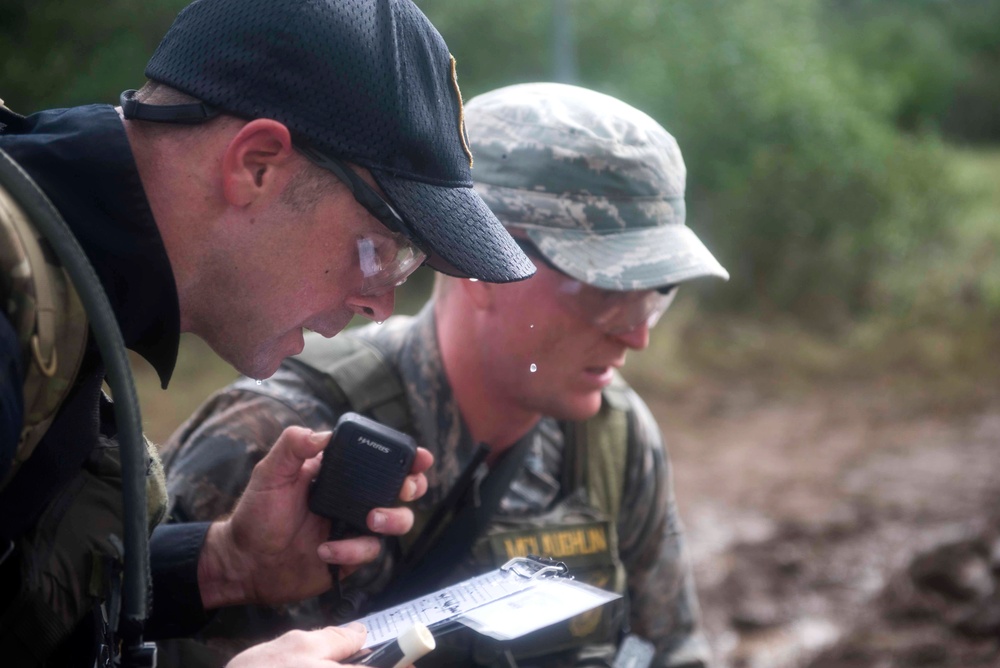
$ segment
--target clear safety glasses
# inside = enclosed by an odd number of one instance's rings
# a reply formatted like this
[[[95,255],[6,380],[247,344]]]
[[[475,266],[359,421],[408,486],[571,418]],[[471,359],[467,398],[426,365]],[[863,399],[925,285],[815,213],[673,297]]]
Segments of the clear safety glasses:
[[[675,299],[678,285],[670,285],[648,290],[622,291],[606,290],[592,286],[570,277],[551,264],[531,242],[524,239],[516,239],[519,246],[529,255],[540,260],[549,269],[559,274],[557,292],[563,297],[561,304],[608,335],[618,335],[633,331],[643,325],[653,328]]]
[[[361,294],[367,296],[377,296],[391,291],[403,283],[426,259],[426,253],[410,240],[408,228],[399,213],[352,169],[344,162],[319,152],[308,146],[297,144],[297,149],[312,162],[334,174],[351,192],[353,197],[375,218],[386,228],[386,233],[371,233],[360,237],[357,242],[360,266],[363,277]]]
[[[570,278],[565,278],[559,284],[558,291],[567,297],[563,303],[570,309],[608,335],[618,335],[630,332],[645,324],[650,329],[654,327],[673,301],[677,292],[677,286],[673,285],[657,290],[626,291],[622,292],[599,289]]]
[[[359,263],[363,278],[360,294],[366,296],[378,296],[391,291],[403,284],[406,280],[424,261],[426,256],[410,242],[399,234],[385,235],[374,233],[359,237],[357,243]]]

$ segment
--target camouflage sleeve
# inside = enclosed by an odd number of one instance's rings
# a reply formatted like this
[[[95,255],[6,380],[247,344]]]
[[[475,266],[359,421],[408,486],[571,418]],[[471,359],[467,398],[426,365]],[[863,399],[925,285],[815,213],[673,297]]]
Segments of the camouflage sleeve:
[[[329,411],[315,399],[303,395],[295,402],[284,401],[256,392],[229,387],[215,394],[167,440],[162,449],[169,499],[168,518],[174,522],[213,520],[230,512],[249,481],[253,468],[266,454],[286,427],[295,425],[320,430],[333,428]]]
[[[657,651],[653,666],[698,667],[708,666],[711,659],[710,650],[700,627],[700,613],[691,570],[685,550],[682,529],[674,496],[670,464],[660,431],[651,413],[639,397],[631,392],[630,429],[637,447],[631,452],[618,527],[621,555],[627,571],[632,632],[656,644]]]

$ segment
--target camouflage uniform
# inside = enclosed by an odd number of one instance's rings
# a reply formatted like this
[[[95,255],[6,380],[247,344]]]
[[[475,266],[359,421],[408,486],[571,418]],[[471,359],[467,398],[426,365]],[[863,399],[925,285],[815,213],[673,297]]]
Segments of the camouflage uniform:
[[[643,455],[629,460],[618,528],[620,555],[627,571],[632,631],[657,643],[656,666],[706,665],[708,651],[698,628],[698,609],[687,564],[666,454],[655,421],[640,398],[632,392],[630,419]],[[338,417],[287,364],[262,386],[244,378],[213,396],[168,442],[164,455],[173,517],[183,521],[214,518],[232,509],[254,467],[285,426],[304,424],[315,429],[329,429]],[[374,342],[401,376],[417,441],[434,452],[436,463],[428,472],[429,491],[417,504],[427,510],[440,503],[476,450],[444,374],[436,342],[432,305],[414,319],[396,317],[381,326],[371,325],[355,333]],[[545,515],[569,492],[560,486],[564,435],[555,420],[544,417],[530,434],[531,450],[494,517],[494,524]],[[219,662],[248,635],[275,633],[289,625],[310,627],[324,622],[314,601],[292,609],[223,611],[203,634]],[[345,579],[345,591],[357,587],[373,593],[385,586],[399,552],[398,540],[390,539],[379,561]],[[163,649],[163,660],[183,658],[184,665],[194,665],[193,656],[213,656],[181,640],[187,654],[178,654],[178,644]],[[483,568],[471,558],[453,574],[456,582]],[[306,345],[324,345],[317,337]]]

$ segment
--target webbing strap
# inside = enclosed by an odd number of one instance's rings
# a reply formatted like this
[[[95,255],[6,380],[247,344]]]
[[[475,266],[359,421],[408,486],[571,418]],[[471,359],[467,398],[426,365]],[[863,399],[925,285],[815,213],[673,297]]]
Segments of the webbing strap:
[[[604,511],[612,522],[616,522],[620,511],[629,454],[633,447],[634,436],[629,428],[628,417],[627,385],[617,376],[615,382],[604,390],[601,409],[596,416],[581,422],[563,423],[562,427],[566,437],[567,447],[563,483],[566,489],[586,488],[592,505]]]
[[[576,425],[575,429],[578,446],[577,456],[582,460],[584,480],[592,504],[606,512],[612,521],[616,521],[620,511],[622,495],[625,480],[626,452],[628,428],[626,415],[620,411],[608,410],[602,419],[593,419]]]
[[[526,436],[508,450],[479,487],[480,503],[474,503],[467,499],[461,503],[452,519],[425,553],[412,558],[408,556],[405,567],[398,569],[392,581],[375,600],[375,609],[383,609],[432,591],[438,587],[443,580],[466,556],[477,539],[488,526],[514,478],[521,468],[530,446],[531,438]]]
[[[404,389],[399,376],[386,361],[382,352],[373,345],[350,335],[343,335],[324,342],[319,346],[307,346],[301,354],[289,360],[293,364],[305,369],[312,381],[323,385],[323,397],[333,406],[347,406],[352,411],[367,415],[387,426],[404,431],[411,421],[404,397]]]
[[[307,346],[303,353],[287,361],[304,370],[306,378],[328,403],[366,414],[391,427],[405,430],[411,424],[403,386],[398,376],[375,345],[352,336],[340,336],[317,346]],[[425,527],[439,536],[420,536],[416,542],[427,547],[419,554],[407,553],[407,564],[399,569],[392,582],[376,600],[375,607],[382,608],[431,590],[469,551],[477,538],[484,532],[527,454],[527,439],[523,439],[502,458],[493,472],[484,479],[479,489],[480,505],[466,503],[456,509],[446,527]],[[567,437],[566,489],[586,487],[592,504],[606,512],[612,522],[616,522],[620,510],[628,455],[633,437],[628,426],[627,385],[619,377],[604,391],[602,407],[598,415],[586,421],[562,425]]]
[[[25,359],[23,389],[24,413],[22,429],[14,458],[6,475],[0,483],[0,489],[4,488],[21,466],[33,453],[71,390],[83,358],[88,331],[88,323],[80,298],[62,268],[45,254],[43,247],[44,240],[24,210],[0,183],[0,270],[9,270],[10,294],[1,295],[13,309],[8,314],[20,331]]]

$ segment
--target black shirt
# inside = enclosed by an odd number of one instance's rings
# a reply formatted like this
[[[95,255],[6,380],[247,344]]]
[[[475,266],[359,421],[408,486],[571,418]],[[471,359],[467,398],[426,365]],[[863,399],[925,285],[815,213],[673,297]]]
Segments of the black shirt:
[[[85,251],[109,299],[127,347],[149,360],[166,388],[176,362],[180,332],[178,295],[168,257],[144,192],[121,119],[113,106],[92,105],[77,108],[46,111],[27,117],[23,126],[0,133],[0,147],[19,163],[50,198]],[[101,389],[105,369],[92,335],[75,385],[40,444],[0,496],[0,537],[15,538],[31,527],[52,497],[77,473],[101,435],[113,437],[117,431]],[[159,626],[173,633],[197,625],[204,616],[197,587],[197,561],[207,524],[159,527],[151,543],[155,591],[165,592],[154,608],[157,618],[148,626],[152,635]],[[9,396],[21,391],[21,381],[0,365],[0,406],[18,403]],[[16,357],[17,351],[11,351],[9,337],[0,337],[0,360]],[[12,453],[16,443],[0,441],[0,453]],[[165,617],[179,613],[184,623],[175,627]],[[5,434],[18,430],[0,430],[0,439],[10,439]]]

